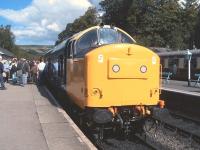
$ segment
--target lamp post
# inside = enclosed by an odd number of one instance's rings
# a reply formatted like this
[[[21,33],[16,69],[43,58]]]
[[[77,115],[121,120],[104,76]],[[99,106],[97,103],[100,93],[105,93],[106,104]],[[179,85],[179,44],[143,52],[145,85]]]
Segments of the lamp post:
[[[192,54],[189,50],[188,48],[186,55],[186,59],[188,60],[188,86],[191,86],[191,81],[190,83],[191,79],[191,62]]]

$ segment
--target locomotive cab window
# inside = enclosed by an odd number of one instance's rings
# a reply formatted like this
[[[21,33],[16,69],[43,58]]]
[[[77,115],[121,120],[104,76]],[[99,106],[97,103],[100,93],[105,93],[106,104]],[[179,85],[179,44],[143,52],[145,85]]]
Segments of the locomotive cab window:
[[[73,53],[74,47],[73,49],[74,45],[73,47],[74,42],[72,41],[68,44],[67,48],[68,54],[68,58],[73,58]]]
[[[84,55],[86,53],[92,48],[97,46],[98,42],[97,34],[97,30],[95,29],[96,30],[92,30],[84,35],[83,36],[78,42],[76,51],[76,55],[81,54],[79,55]]]
[[[118,43],[118,34],[116,30],[115,29],[105,28],[100,28],[99,31],[99,43],[100,45],[107,44]]]
[[[128,43],[133,44],[134,42],[129,36],[120,31],[118,31],[119,33],[119,42],[122,43]]]
[[[118,30],[111,28],[100,28],[99,31],[99,44],[101,45],[106,44],[121,43],[128,43],[133,44],[134,42],[129,36],[122,32]]]

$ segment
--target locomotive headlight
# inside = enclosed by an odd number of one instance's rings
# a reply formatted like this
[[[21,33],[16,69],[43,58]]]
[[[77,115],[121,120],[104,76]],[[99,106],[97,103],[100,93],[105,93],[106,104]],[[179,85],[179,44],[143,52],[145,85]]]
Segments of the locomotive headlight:
[[[140,67],[140,71],[143,73],[146,73],[147,71],[147,67],[143,65],[143,66]]]
[[[112,69],[114,73],[115,71],[115,73],[119,72],[120,68],[119,65],[113,65]]]

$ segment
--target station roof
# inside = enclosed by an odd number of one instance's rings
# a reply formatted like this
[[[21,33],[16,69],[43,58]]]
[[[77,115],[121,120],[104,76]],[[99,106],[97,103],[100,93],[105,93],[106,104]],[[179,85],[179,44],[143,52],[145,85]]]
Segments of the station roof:
[[[0,55],[4,55],[8,57],[14,57],[14,54],[9,51],[5,49],[0,47]]]
[[[166,52],[162,52],[156,53],[160,56],[183,56],[187,54],[187,50],[182,50],[180,51],[174,51]],[[195,50],[190,50],[190,51],[193,55],[200,54],[200,49],[193,49]]]

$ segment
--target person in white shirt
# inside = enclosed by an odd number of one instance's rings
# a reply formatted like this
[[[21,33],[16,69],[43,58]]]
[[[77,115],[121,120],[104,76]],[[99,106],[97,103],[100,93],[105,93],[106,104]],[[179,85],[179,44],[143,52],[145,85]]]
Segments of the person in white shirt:
[[[37,69],[38,67],[38,81],[39,85],[42,85],[43,83],[43,71],[44,69],[46,64],[45,64],[43,59],[41,57],[40,62],[40,64],[39,62]]]

